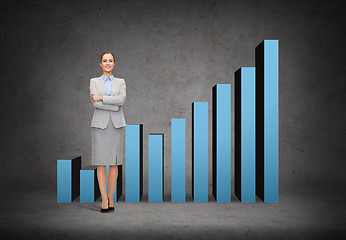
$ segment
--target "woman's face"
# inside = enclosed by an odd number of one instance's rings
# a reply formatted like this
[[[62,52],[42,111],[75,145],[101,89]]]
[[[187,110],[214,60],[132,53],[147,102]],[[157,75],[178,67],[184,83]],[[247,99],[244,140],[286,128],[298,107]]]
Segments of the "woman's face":
[[[103,72],[111,73],[115,65],[115,63],[112,55],[110,54],[104,54],[102,58],[102,60],[100,64],[101,67]]]

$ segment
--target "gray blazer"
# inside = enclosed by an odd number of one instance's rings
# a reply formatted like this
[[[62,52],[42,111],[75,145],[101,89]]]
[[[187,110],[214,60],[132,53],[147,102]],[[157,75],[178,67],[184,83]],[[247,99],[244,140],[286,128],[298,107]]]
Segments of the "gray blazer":
[[[112,77],[112,83],[111,96],[109,96],[103,79],[100,75],[100,77],[90,79],[90,97],[92,93],[103,96],[103,101],[97,101],[93,102],[94,110],[93,119],[92,117],[91,127],[105,129],[108,125],[110,118],[114,127],[118,128],[126,126],[125,118],[124,117],[122,107],[125,101],[126,97],[126,84],[124,79]],[[121,92],[123,93],[119,96],[117,95]]]

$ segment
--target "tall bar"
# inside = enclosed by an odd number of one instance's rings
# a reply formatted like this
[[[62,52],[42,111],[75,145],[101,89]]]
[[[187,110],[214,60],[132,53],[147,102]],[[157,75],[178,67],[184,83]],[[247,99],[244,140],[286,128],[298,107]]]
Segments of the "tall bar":
[[[88,166],[80,170],[80,202],[95,202],[98,197],[100,196],[100,192],[98,183],[97,174],[97,166],[91,165]]]
[[[113,198],[113,201],[116,202],[118,201],[122,194],[122,165],[117,165],[118,167],[118,175],[116,183],[115,190]],[[109,170],[109,165],[107,165],[106,168],[107,176],[108,176]],[[107,195],[108,193],[108,177],[107,178]]]
[[[171,124],[171,183],[171,202],[185,202],[185,119],[172,119]]]
[[[192,105],[192,195],[194,202],[208,202],[208,102],[193,102]]]
[[[279,44],[278,40],[265,40],[256,47],[255,53],[256,75],[256,194],[265,202],[278,202],[279,198],[279,177],[278,173],[279,161],[278,141],[279,133],[278,123],[279,107],[279,93],[278,89],[279,85]]]
[[[81,160],[81,156],[73,157],[73,158],[57,160],[57,202],[71,202],[80,195],[80,178]]]
[[[125,159],[126,157],[125,164],[125,202],[140,202],[141,198],[143,194],[143,125],[141,124],[139,125],[126,125],[125,134]]]
[[[212,97],[213,99],[213,167],[212,171],[213,179],[213,195],[217,202],[231,202],[231,84],[218,84],[213,87]]]
[[[148,202],[163,202],[164,190],[164,156],[163,152],[164,134],[150,134],[148,137],[148,146],[149,144],[148,151]]]
[[[256,105],[255,92],[255,67],[241,67],[235,74],[235,194],[241,202],[256,202],[255,185],[255,167],[256,161],[255,157],[256,151],[255,147],[256,142],[255,127],[255,109]]]

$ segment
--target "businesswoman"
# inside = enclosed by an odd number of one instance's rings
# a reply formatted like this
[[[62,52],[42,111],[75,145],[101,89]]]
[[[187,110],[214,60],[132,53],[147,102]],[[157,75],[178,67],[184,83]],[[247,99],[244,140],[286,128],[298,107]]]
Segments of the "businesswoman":
[[[92,164],[97,166],[97,176],[102,199],[102,203],[101,212],[107,212],[114,209],[113,199],[118,173],[118,165],[124,164],[123,163],[124,129],[126,124],[122,108],[126,98],[126,85],[124,79],[114,77],[112,73],[115,63],[114,53],[106,52],[100,56],[100,66],[102,69],[102,76],[90,79],[90,99],[94,107],[94,111],[91,124],[92,154]],[[108,197],[107,194],[107,180],[106,165],[109,165],[108,182]]]

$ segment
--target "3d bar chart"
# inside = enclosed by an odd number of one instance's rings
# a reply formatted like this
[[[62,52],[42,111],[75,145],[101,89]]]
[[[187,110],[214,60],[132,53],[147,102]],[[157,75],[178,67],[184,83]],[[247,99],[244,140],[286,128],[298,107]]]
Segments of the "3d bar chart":
[[[148,202],[162,202],[164,194],[164,157],[163,152],[164,134],[150,134],[148,137]]]
[[[255,189],[255,156],[256,152],[255,145],[255,99],[255,67],[241,67],[235,74],[235,194],[241,202],[255,202],[256,198]]]
[[[278,40],[265,40],[256,47],[255,54],[256,78],[256,192],[257,196],[265,202],[278,202],[279,190],[279,178],[278,174],[279,160],[278,144],[279,132],[278,124],[279,108],[278,102],[279,94],[279,49]]]
[[[208,102],[193,102],[192,105],[192,195],[194,202],[208,202]]]
[[[171,202],[185,202],[185,119],[172,119],[171,122]]]
[[[213,162],[213,195],[217,202],[231,202],[231,84],[218,84],[213,87],[212,97],[213,99]]]
[[[72,202],[75,198],[79,196],[80,192],[80,176],[81,162],[81,158],[80,156],[74,157],[66,159],[57,160],[57,202]]]
[[[125,134],[125,202],[140,202],[141,198],[143,194],[143,124],[137,125],[126,125]]]
[[[232,194],[231,182],[232,176],[232,163],[234,163],[235,195],[241,202],[256,202],[256,195],[264,202],[279,202],[279,196],[279,40],[264,40],[255,49],[255,67],[242,67],[234,73],[234,97],[231,92],[232,84],[216,84],[212,89],[212,117],[208,113],[209,102],[192,102],[191,140],[190,154],[186,159],[186,141],[190,136],[185,134],[190,125],[185,118],[171,118],[171,156],[167,158],[171,163],[171,202],[186,202],[186,163],[191,155],[191,179],[188,171],[188,180],[191,180],[191,194],[194,202],[208,202],[208,186],[211,181],[212,193],[216,202],[230,203]],[[80,195],[80,202],[94,202],[100,195],[97,177],[96,166],[87,166],[81,170],[81,156],[57,160],[57,202],[71,202]],[[143,124],[135,124],[125,126],[125,202],[141,202],[143,191]],[[148,138],[148,202],[164,202],[164,172],[165,162],[164,133],[149,133]],[[122,184],[123,173],[122,165],[118,165],[118,176],[113,201],[118,202],[123,193]],[[212,158],[208,159],[209,147],[209,117],[211,118],[212,132],[211,152]],[[232,151],[232,127],[235,131],[234,136],[235,156],[234,161],[231,156]],[[234,127],[232,123],[232,97],[234,101]],[[207,168],[210,160],[211,169]],[[212,177],[208,178],[209,170]],[[110,170],[107,165],[107,175]]]

